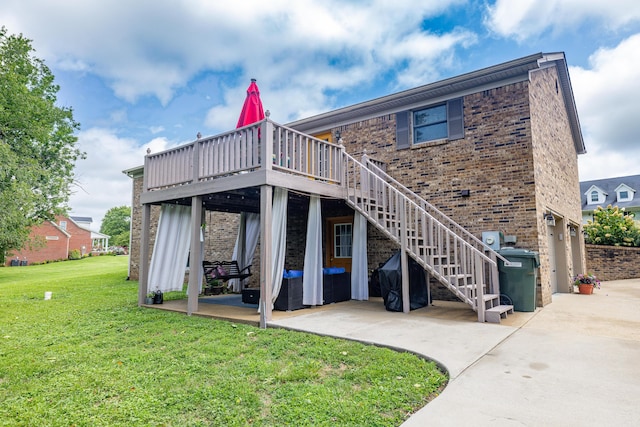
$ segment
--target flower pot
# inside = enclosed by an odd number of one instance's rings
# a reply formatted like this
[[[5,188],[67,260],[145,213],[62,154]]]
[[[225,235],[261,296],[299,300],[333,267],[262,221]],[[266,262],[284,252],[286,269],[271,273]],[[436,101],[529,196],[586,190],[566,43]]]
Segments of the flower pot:
[[[146,297],[145,299],[145,303],[146,305],[150,305],[153,304],[153,298],[151,297]]]
[[[579,284],[578,287],[579,293],[582,294],[592,294],[594,286],[591,284]]]

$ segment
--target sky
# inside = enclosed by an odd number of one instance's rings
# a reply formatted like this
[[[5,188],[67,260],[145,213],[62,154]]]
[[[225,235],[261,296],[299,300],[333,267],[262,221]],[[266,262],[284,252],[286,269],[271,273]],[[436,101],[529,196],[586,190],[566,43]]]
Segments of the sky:
[[[155,152],[192,141],[200,131],[204,137],[234,129],[251,79],[256,77],[265,110],[270,110],[272,119],[281,124],[541,52],[565,52],[587,153],[578,157],[581,181],[640,174],[640,0],[519,0],[473,1],[455,0],[323,0],[238,0],[226,2],[218,0],[1,0],[0,23],[11,34],[21,34],[32,41],[36,56],[44,60],[59,84],[58,105],[72,108],[81,128],[77,135],[79,148],[87,153],[87,159],[78,162],[75,171],[77,183],[69,203],[72,215],[92,217],[96,232],[108,208],[131,204],[131,180],[121,171],[142,165],[147,148]]]

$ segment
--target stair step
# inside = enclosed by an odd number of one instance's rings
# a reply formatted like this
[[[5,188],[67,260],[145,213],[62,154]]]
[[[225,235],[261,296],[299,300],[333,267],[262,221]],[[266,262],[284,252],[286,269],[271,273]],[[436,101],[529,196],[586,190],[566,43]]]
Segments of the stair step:
[[[491,323],[500,323],[500,319],[507,317],[507,314],[513,314],[513,305],[499,305],[486,310],[485,311],[485,321]]]
[[[499,295],[497,294],[484,294],[483,297],[483,299],[485,302],[497,299],[499,300]]]

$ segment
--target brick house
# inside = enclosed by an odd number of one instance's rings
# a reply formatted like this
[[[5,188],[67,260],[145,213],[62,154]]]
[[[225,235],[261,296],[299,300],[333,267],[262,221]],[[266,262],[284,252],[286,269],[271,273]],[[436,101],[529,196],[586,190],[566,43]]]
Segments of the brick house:
[[[584,267],[577,156],[585,151],[564,53],[540,53],[280,126],[268,118],[254,126],[203,139],[169,151],[146,156],[145,166],[124,171],[133,178],[132,235],[130,277],[140,279],[140,303],[147,290],[147,273],[159,204],[192,205],[193,217],[206,223],[204,259],[230,259],[240,212],[254,212],[271,217],[271,188],[288,188],[289,195],[285,267],[300,269],[304,264],[306,224],[310,195],[322,197],[322,254],[325,265],[347,261],[338,256],[340,233],[351,230],[355,211],[367,218],[367,260],[369,273],[397,249],[424,266],[435,292],[441,287],[472,306],[482,322],[491,308],[478,301],[498,293],[496,258],[500,256],[480,240],[484,234],[508,237],[518,247],[538,252],[541,263],[537,280],[537,306],[550,304],[554,292],[571,292],[570,277]],[[271,266],[269,249],[261,247],[252,263],[262,292],[270,287],[263,271]],[[197,309],[196,278],[190,278],[188,313]],[[263,225],[261,239],[269,234]],[[192,240],[192,253],[199,248]]]
[[[68,258],[70,252],[77,249],[82,255],[89,253],[92,248],[92,238],[91,231],[81,226],[72,219],[64,216],[57,216],[54,221],[46,221],[39,225],[32,228],[28,242],[25,248],[19,251],[13,251],[7,258],[7,265],[15,264],[16,260],[29,263],[41,263],[47,261],[63,260]]]

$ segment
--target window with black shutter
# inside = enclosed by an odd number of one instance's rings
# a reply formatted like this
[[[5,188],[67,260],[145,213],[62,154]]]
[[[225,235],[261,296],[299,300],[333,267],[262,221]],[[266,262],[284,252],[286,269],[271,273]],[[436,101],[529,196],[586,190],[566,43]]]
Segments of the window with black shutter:
[[[396,132],[397,148],[406,148],[413,144],[417,144],[439,140],[452,140],[464,138],[463,104],[463,98],[456,98],[443,103],[412,111],[405,111],[396,114]],[[408,139],[411,135],[412,140]]]

